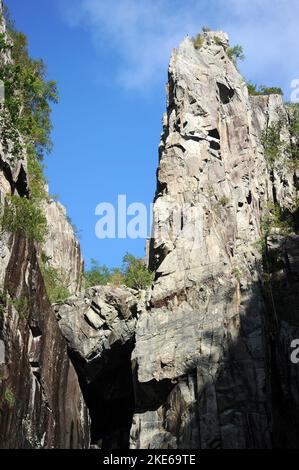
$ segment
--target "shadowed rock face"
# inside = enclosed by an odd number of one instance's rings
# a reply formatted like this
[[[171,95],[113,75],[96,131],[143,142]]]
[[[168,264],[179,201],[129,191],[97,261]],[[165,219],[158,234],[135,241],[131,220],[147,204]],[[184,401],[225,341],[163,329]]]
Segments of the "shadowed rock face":
[[[75,293],[80,283],[82,263],[79,246],[63,211],[58,211],[58,205],[53,202],[54,212],[50,210],[45,212],[50,227],[49,238],[43,248],[25,239],[20,233],[10,234],[1,232],[0,237],[0,448],[9,449],[89,448],[90,420],[75,370],[68,356],[66,343],[59,329],[54,312],[49,302],[38,262],[38,253],[44,250],[49,257],[53,254],[52,267],[71,270],[68,279],[70,291]],[[6,123],[1,116],[0,121],[0,215],[2,216],[6,197],[12,194],[22,197],[28,197],[27,157],[25,151],[21,157],[14,155],[14,143],[9,141],[3,130]],[[9,50],[0,53],[0,65],[11,61]],[[0,33],[6,35],[6,28],[1,14]],[[22,148],[24,143],[19,133],[12,128]],[[0,0],[0,14],[4,5]]]
[[[89,448],[89,415],[79,385],[76,373],[68,357],[65,341],[60,331],[53,311],[48,301],[33,244],[26,241],[20,234],[11,239],[10,249],[11,253],[5,274],[4,289],[14,299],[18,300],[8,304],[7,309],[2,305],[0,321],[0,338],[3,349],[0,362],[1,377],[0,382],[1,401],[0,438],[0,448],[68,448]]]
[[[263,258],[259,245],[261,239],[260,220],[269,201],[277,202],[284,208],[290,211],[296,192],[294,177],[281,160],[277,162],[272,173],[268,170],[261,143],[261,133],[269,123],[280,120],[287,126],[289,117],[280,95],[249,97],[245,82],[225,52],[228,42],[225,33],[208,32],[202,49],[196,50],[190,38],[186,38],[172,57],[169,70],[167,113],[164,117],[164,129],[161,141],[157,188],[154,209],[154,223],[149,262],[156,274],[148,311],[140,316],[136,329],[136,345],[132,356],[135,373],[136,410],[131,433],[131,448],[263,448],[299,446],[298,417],[298,367],[289,361],[290,337],[298,337],[298,311],[291,313],[282,323],[289,299],[295,297],[298,305],[298,274],[297,237],[287,244],[292,267],[282,264],[280,276],[293,282],[290,288],[280,290],[281,307],[278,320],[262,289]],[[181,222],[179,230],[174,233],[175,216],[167,214],[166,207],[178,207],[188,204],[189,217]],[[291,137],[285,129],[283,138],[288,141]],[[215,43],[215,36],[220,37],[222,45]]]
[[[103,448],[129,448],[129,436],[134,407],[133,381],[131,367],[131,354],[134,346],[135,328],[140,307],[132,291],[123,287],[106,286],[92,288],[71,298],[61,306],[56,306],[56,312],[60,328],[68,344],[69,352],[78,373],[83,393],[91,415],[91,437],[92,443]]]

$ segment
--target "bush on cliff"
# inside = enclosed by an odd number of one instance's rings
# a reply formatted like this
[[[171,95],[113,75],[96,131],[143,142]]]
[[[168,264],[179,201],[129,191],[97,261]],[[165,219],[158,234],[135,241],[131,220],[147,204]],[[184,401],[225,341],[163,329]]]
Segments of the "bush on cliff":
[[[149,271],[143,259],[138,258],[128,253],[123,257],[123,264],[122,268],[115,268],[109,269],[106,265],[101,265],[95,260],[91,260],[92,266],[90,270],[84,273],[85,284],[85,288],[96,286],[111,284],[118,286],[123,285],[138,290],[145,289],[151,285],[153,281],[153,273]]]
[[[145,289],[151,285],[153,281],[153,273],[149,271],[144,261],[140,258],[135,258],[132,254],[127,253],[124,258],[123,263],[124,261],[124,282],[126,286],[135,289],[140,290]]]
[[[243,47],[240,45],[236,45],[227,49],[227,54],[234,64],[237,65],[238,60],[243,61],[245,60],[245,56],[243,51]]]
[[[30,58],[28,51],[28,44],[26,36],[16,30],[13,23],[8,18],[8,34],[10,42],[10,46],[4,45],[2,47],[9,47],[11,51],[12,63],[1,64],[0,71],[0,79],[4,82],[5,88],[5,102],[4,107],[6,112],[8,112],[9,122],[7,122],[7,127],[14,127],[22,135],[26,146],[29,145],[33,147],[37,158],[42,159],[45,153],[51,149],[51,144],[50,135],[52,127],[50,117],[51,113],[50,102],[58,102],[58,95],[56,82],[46,80],[46,67],[42,60],[37,60]]]
[[[94,286],[107,285],[109,281],[111,275],[110,271],[108,267],[104,265],[100,265],[96,260],[92,259],[91,262],[91,268],[90,270],[85,272],[84,275],[84,282],[85,288],[93,287]]]
[[[51,303],[60,303],[66,300],[70,295],[66,281],[66,275],[62,269],[55,269],[49,264],[49,260],[43,253],[39,261],[40,268],[42,273],[45,284],[46,289],[49,299]]]
[[[265,156],[267,162],[272,169],[274,164],[280,155],[283,149],[283,144],[281,140],[282,123],[279,121],[274,123],[267,127],[267,128],[262,134],[262,143],[264,148]]]
[[[283,90],[279,87],[275,87],[257,86],[257,85],[250,82],[247,85],[248,91],[250,95],[255,96],[267,96],[273,94],[283,95]]]
[[[36,205],[34,201],[25,197],[24,198],[14,195],[7,197],[5,206],[1,222],[1,227],[2,231],[7,231],[13,233],[20,231],[27,238],[39,242],[43,242],[47,231],[47,221],[41,209]]]
[[[204,38],[202,34],[198,34],[193,40],[194,45],[195,49],[199,49],[203,46],[204,42]]]

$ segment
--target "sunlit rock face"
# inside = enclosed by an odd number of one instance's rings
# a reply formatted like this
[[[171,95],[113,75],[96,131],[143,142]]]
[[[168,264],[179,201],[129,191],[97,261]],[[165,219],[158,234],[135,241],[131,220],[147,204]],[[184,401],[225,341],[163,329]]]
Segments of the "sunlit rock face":
[[[227,57],[228,38],[224,33],[209,32],[204,34],[204,45],[196,50],[191,39],[187,37],[172,55],[169,70],[167,110],[163,120],[164,127],[159,150],[160,157],[154,211],[153,238],[150,251],[150,265],[156,273],[149,309],[138,319],[133,357],[136,407],[131,434],[131,448],[264,448],[299,445],[298,426],[292,417],[288,428],[283,413],[289,417],[298,412],[299,400],[289,377],[298,385],[298,372],[289,360],[287,344],[299,319],[298,312],[282,323],[265,301],[261,286],[262,264],[260,219],[269,201],[277,202],[286,209],[290,209],[296,193],[296,184],[293,173],[280,160],[271,173],[267,168],[261,137],[266,125],[279,119],[287,125],[289,117],[280,95],[250,97],[246,84],[233,62]],[[298,240],[294,235],[293,248],[289,246],[294,272],[298,273],[298,253],[294,249]],[[187,208],[187,214],[178,215],[180,208]],[[292,433],[292,442],[287,443],[287,432]],[[287,130],[283,138],[290,139]],[[295,296],[296,284],[291,289]]]
[[[44,207],[44,212],[47,220],[48,230],[45,241],[41,249],[52,267],[60,271],[66,287],[71,295],[79,292],[82,286],[83,266],[83,262],[80,245],[70,220],[67,216],[66,210],[63,205],[53,200],[49,200]]]

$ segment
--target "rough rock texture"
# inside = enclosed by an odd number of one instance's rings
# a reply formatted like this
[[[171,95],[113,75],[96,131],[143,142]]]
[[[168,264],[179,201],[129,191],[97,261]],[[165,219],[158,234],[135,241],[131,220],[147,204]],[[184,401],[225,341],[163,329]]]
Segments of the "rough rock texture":
[[[21,233],[10,234],[1,232],[0,239],[0,448],[11,449],[28,448],[88,448],[90,439],[89,434],[89,416],[79,384],[77,375],[67,353],[66,343],[59,329],[55,315],[47,297],[43,278],[39,267],[37,254],[42,249],[26,239]],[[4,132],[5,119],[0,122],[0,186],[1,202],[0,211],[2,216],[6,197],[11,194],[28,197],[27,169],[26,154],[19,158],[15,157],[12,143]],[[66,258],[70,256],[68,267],[73,269],[71,281],[75,292],[79,283],[81,264],[80,251],[76,244],[74,235],[62,217],[49,209],[47,216],[50,223],[57,223],[54,240],[47,243],[48,253],[55,245],[56,253],[55,261],[61,261],[63,269],[67,264]],[[11,57],[1,54],[0,65]],[[5,24],[1,21],[0,32],[5,33]],[[57,241],[57,230],[65,231]],[[22,145],[22,137],[14,130]],[[0,2],[0,13],[2,13],[2,2]]]
[[[70,354],[77,369],[85,399],[91,413],[91,435],[92,443],[104,448],[128,448],[130,428],[134,409],[132,372],[131,371],[131,353],[133,348],[136,323],[140,308],[139,304],[132,291],[123,287],[106,286],[92,288],[71,298],[61,306],[56,306],[56,312],[61,330],[67,341]]]
[[[133,341],[137,319],[138,304],[133,292],[126,288],[122,287],[117,287],[108,285],[91,288],[69,299],[62,305],[57,305],[55,308],[60,328],[67,341],[69,348],[73,354],[77,354],[81,359],[82,374],[88,382],[92,381],[95,375],[102,371],[109,362],[114,349],[117,349],[128,343]]]
[[[34,246],[18,234],[11,242],[11,254],[5,277],[4,289],[14,300],[6,308],[1,303],[0,330],[0,342],[4,351],[0,359],[0,389],[1,393],[0,448],[85,448],[89,446],[89,418],[79,385],[76,373],[68,357],[65,342],[61,334],[47,297],[38,264]]]
[[[150,251],[150,265],[157,272],[151,298],[151,308],[139,318],[136,331],[136,344],[133,354],[136,408],[131,435],[131,448],[267,448],[299,445],[298,418],[298,367],[290,362],[290,338],[298,337],[298,309],[294,309],[282,323],[286,304],[290,302],[290,295],[298,300],[298,240],[295,235],[289,243],[289,256],[292,266],[282,266],[280,274],[293,280],[283,295],[281,312],[275,312],[264,298],[261,281],[262,265],[260,219],[269,202],[276,202],[289,211],[296,193],[293,173],[288,173],[282,160],[271,173],[267,167],[261,143],[261,134],[268,124],[279,119],[287,125],[289,117],[281,96],[249,97],[245,82],[226,53],[229,38],[223,33],[205,32],[204,46],[196,50],[191,39],[186,38],[172,57],[169,70],[168,100],[160,149],[157,191],[155,200],[153,238]],[[215,36],[221,39],[221,44],[215,42]],[[290,138],[286,129],[283,138]]]
[[[54,268],[61,271],[70,294],[75,294],[80,290],[82,281],[83,267],[83,261],[80,246],[71,224],[67,217],[66,210],[60,203],[51,200],[45,204],[44,212],[46,216],[48,227],[48,231],[42,250],[49,260],[50,265]]]

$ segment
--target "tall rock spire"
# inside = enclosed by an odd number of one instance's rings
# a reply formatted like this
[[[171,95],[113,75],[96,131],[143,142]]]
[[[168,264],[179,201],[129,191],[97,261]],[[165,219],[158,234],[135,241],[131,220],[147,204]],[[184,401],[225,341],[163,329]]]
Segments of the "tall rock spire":
[[[137,408],[131,435],[131,446],[139,448],[268,448],[272,447],[272,422],[273,394],[271,378],[270,356],[274,361],[269,338],[271,332],[280,342],[275,313],[267,311],[261,285],[263,265],[260,220],[270,201],[290,209],[296,192],[292,172],[288,172],[281,163],[269,172],[261,140],[262,132],[269,123],[280,121],[285,129],[284,138],[289,139],[288,129],[289,117],[280,95],[250,97],[246,83],[228,53],[228,36],[221,32],[204,32],[196,48],[193,40],[187,37],[172,55],[169,70],[167,109],[161,143],[157,187],[154,208],[154,224],[150,255],[150,265],[156,272],[149,310],[141,316],[137,324],[136,345],[133,356],[136,373]]]

